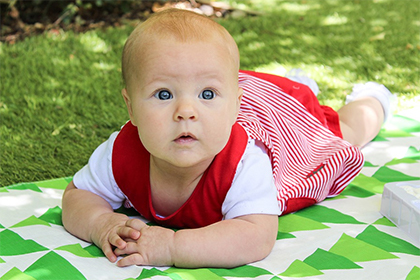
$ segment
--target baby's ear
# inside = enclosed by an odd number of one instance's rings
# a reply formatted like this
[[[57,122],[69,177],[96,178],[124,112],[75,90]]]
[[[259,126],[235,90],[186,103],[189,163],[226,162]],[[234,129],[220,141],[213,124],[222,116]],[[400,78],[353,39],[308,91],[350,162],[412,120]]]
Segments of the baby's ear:
[[[237,99],[237,111],[238,113],[240,108],[241,102],[241,101],[243,94],[243,90],[242,88],[238,88]]]
[[[121,92],[122,95],[126,104],[130,119],[133,124],[134,125],[135,125],[133,121],[133,113],[132,106],[131,102],[130,97],[126,89],[127,88],[123,88]]]
[[[236,107],[235,122],[236,120],[236,119],[239,113],[241,102],[241,101],[243,94],[243,90],[242,88],[238,88],[238,90],[236,102]]]
[[[238,88],[238,104],[240,105],[243,94],[243,89],[242,88]]]

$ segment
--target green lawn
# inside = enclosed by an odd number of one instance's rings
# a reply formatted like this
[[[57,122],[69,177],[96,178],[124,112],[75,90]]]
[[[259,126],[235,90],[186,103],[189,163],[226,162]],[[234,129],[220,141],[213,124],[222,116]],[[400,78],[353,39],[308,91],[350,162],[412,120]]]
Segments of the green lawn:
[[[86,163],[92,151],[114,131],[124,124],[128,117],[120,92],[122,87],[120,61],[122,47],[133,26],[129,25],[123,27],[92,31],[82,34],[67,32],[32,37],[12,45],[0,44],[0,74],[1,78],[0,107],[0,186],[29,181],[35,181],[72,175]],[[319,83],[321,92],[319,96],[320,101],[337,109],[343,104],[344,96],[351,91],[352,84],[371,80],[383,83],[400,97],[396,111],[420,105],[420,2],[416,0],[305,0],[296,1],[266,0],[230,1],[230,3],[238,7],[261,12],[260,16],[224,19],[220,21],[232,34],[240,47],[242,69],[265,71],[282,75],[290,69],[297,67],[302,68]]]

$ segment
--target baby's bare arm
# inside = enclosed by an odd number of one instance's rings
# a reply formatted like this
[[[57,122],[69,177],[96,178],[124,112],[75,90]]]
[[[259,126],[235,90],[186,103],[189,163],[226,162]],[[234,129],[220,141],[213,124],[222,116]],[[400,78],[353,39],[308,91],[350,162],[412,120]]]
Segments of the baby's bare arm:
[[[203,228],[180,230],[176,232],[160,227],[153,226],[149,227],[139,220],[134,219],[127,222],[127,225],[140,231],[142,236],[135,242],[129,242],[124,250],[116,249],[116,255],[129,255],[117,262],[119,266],[138,265],[174,265],[180,267],[234,267],[263,259],[270,253],[275,242],[278,228],[278,217],[274,215],[248,215],[229,220],[225,220]]]
[[[140,234],[138,231],[125,225],[129,219],[126,215],[115,213],[107,201],[95,194],[88,191],[77,189],[72,181],[67,187],[63,196],[62,206],[63,212],[62,218],[64,226],[69,232],[76,236],[89,242],[92,242],[99,246],[110,261],[115,262],[118,258],[113,252],[112,246],[122,249],[126,247],[127,243],[123,239],[137,239]]]

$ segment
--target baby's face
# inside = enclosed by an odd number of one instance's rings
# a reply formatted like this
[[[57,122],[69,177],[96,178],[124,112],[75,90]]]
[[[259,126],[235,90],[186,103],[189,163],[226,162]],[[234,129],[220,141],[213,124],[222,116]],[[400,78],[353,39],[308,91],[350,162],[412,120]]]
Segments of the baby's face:
[[[214,156],[222,150],[228,141],[232,126],[236,120],[238,110],[240,104],[241,92],[238,86],[237,70],[224,45],[213,41],[204,42],[184,43],[173,40],[166,40],[161,41],[156,40],[143,48],[141,58],[135,58],[139,69],[131,78],[131,82],[123,92],[133,124],[137,126],[142,143],[154,159],[163,161],[177,167],[191,167],[201,163],[210,163]]]

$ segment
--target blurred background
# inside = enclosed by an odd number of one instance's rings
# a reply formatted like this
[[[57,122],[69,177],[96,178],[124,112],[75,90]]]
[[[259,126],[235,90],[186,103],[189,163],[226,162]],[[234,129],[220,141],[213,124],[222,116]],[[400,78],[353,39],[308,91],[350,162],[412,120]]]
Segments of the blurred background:
[[[86,163],[92,151],[114,131],[118,130],[129,119],[120,92],[122,87],[120,59],[122,48],[126,39],[135,26],[153,13],[168,7],[192,10],[210,17],[224,26],[236,40],[241,54],[241,68],[283,75],[292,68],[301,68],[318,83],[320,90],[318,97],[321,103],[339,109],[355,83],[374,81],[384,84],[399,97],[393,113],[420,107],[420,0],[253,0],[223,1],[198,0],[184,1],[117,1],[107,0],[85,1],[0,0],[1,15],[0,60],[0,186],[24,182],[71,176]]]

